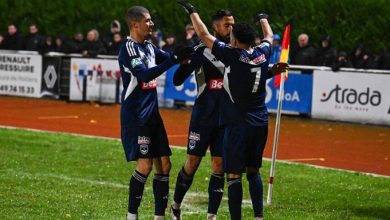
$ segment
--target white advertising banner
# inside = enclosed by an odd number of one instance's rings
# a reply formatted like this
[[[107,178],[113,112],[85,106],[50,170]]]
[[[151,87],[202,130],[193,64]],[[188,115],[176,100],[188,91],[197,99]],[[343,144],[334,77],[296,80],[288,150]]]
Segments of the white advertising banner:
[[[115,103],[116,96],[117,80],[120,76],[120,72],[118,62],[117,60],[91,59],[76,58],[72,58],[71,63],[70,90],[69,99],[75,101],[83,101],[83,95],[84,90],[83,81],[86,76],[86,101],[99,101],[103,103]]]
[[[317,118],[335,120],[354,122],[375,124],[390,125],[390,75],[347,72],[317,71],[314,71],[312,105],[312,117]]]
[[[42,56],[40,55],[14,54],[2,53],[0,55],[0,94],[3,95],[24,96],[27,97],[41,97],[42,66]]]

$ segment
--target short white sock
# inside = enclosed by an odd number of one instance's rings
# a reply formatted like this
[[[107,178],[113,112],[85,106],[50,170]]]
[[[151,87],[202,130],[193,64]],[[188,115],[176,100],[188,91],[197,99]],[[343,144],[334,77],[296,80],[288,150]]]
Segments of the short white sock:
[[[130,213],[128,212],[126,220],[138,220],[137,214]]]
[[[181,206],[182,205],[175,202],[173,202],[172,207],[175,209],[180,209]]]

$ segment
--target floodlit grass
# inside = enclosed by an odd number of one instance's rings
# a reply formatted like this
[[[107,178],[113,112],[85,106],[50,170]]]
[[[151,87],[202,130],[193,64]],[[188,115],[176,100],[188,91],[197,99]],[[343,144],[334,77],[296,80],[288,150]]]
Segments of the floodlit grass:
[[[124,219],[127,212],[128,180],[135,164],[126,162],[120,141],[88,138],[69,135],[44,133],[19,130],[0,129],[0,219]],[[276,181],[274,187],[273,205],[265,207],[265,219],[390,219],[390,178],[373,177],[360,174],[314,168],[301,165],[297,165],[278,163]],[[207,155],[198,171],[193,184],[184,202],[183,213],[184,219],[205,219],[205,213],[207,209],[207,191],[210,159]],[[140,219],[152,219],[153,213],[153,194],[151,188],[151,178],[149,176],[140,210]],[[172,197],[176,176],[186,157],[186,152],[179,149],[173,149],[171,178],[170,179],[170,200]],[[243,219],[253,219],[251,205],[248,193],[246,181],[244,181]],[[229,219],[226,192],[219,213],[219,219]],[[265,184],[269,170],[269,162],[264,162],[263,181]]]

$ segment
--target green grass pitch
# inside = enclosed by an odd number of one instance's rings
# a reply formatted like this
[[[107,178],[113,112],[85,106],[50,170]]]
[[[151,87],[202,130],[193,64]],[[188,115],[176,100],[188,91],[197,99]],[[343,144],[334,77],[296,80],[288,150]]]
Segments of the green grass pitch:
[[[6,129],[0,129],[0,219],[124,219],[127,212],[128,181],[135,163],[126,163],[120,141],[69,135]],[[265,206],[265,219],[390,219],[390,179],[340,171],[313,168],[303,165],[277,163],[273,202],[271,206]],[[183,204],[183,220],[205,219],[207,207],[207,192],[210,161],[209,154],[204,160],[195,177],[194,182]],[[150,176],[146,185],[144,196],[140,209],[140,219],[153,219],[153,197]],[[176,176],[186,157],[186,151],[179,149],[173,149],[171,178],[170,179],[170,205]],[[244,182],[243,219],[253,219],[250,199],[249,198],[246,180]],[[219,219],[229,219],[226,192],[219,211]],[[262,170],[263,185],[266,194],[269,169],[269,162],[265,161]]]

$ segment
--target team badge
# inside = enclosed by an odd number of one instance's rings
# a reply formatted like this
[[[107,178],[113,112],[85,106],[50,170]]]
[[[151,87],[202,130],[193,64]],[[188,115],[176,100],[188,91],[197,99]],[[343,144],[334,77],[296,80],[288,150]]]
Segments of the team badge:
[[[194,149],[196,145],[196,141],[194,140],[190,140],[189,143],[189,149],[192,150]]]
[[[139,58],[134,58],[133,60],[132,58],[131,64],[134,69],[135,67],[142,64],[142,60]]]
[[[146,155],[148,152],[148,147],[150,146],[146,145],[140,145],[140,150],[141,154]]]

